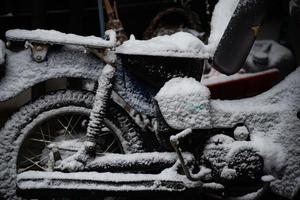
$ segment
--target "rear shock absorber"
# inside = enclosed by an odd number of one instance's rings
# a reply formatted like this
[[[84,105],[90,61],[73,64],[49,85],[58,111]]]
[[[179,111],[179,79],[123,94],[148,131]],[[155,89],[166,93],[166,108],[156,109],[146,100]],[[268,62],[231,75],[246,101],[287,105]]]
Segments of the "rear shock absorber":
[[[87,130],[87,139],[84,144],[85,144],[85,148],[87,152],[91,154],[95,153],[96,140],[101,131],[102,126],[106,112],[107,107],[107,103],[111,95],[114,75],[115,73],[115,68],[108,64],[103,68],[103,69],[101,74],[98,80],[98,86],[90,117]]]

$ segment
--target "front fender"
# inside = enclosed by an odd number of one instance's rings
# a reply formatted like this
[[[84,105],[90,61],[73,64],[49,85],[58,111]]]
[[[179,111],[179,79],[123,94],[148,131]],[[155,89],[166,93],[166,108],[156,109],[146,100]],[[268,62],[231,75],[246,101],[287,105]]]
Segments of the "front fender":
[[[97,80],[100,73],[103,68],[103,63],[95,56],[89,53],[84,53],[84,49],[78,47],[68,46],[64,46],[56,49],[54,48],[50,48],[47,56],[47,60],[41,63],[33,61],[30,49],[26,49],[16,53],[9,51],[7,53],[6,64],[4,68],[4,74],[0,79],[0,102],[8,100],[19,94],[23,91],[33,86],[38,83],[51,79],[69,77],[89,79]]]

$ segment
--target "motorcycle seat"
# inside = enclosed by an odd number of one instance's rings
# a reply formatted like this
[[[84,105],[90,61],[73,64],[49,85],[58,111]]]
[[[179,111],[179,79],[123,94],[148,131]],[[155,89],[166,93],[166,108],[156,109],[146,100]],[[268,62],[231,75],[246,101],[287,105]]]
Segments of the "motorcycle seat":
[[[125,42],[120,46],[116,48],[116,54],[134,55],[149,56],[172,57],[193,58],[197,58],[202,59],[208,57],[208,54],[205,53],[205,46],[203,42],[198,38],[190,33],[184,32],[178,32],[171,35],[158,36],[148,40],[136,40],[132,34],[129,40]]]

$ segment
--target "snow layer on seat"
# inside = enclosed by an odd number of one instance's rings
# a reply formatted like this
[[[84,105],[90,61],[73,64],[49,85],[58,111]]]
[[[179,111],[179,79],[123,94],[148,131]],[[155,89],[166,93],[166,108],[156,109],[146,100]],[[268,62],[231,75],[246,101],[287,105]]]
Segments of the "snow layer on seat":
[[[72,44],[91,47],[111,47],[115,46],[116,40],[116,35],[114,31],[110,30],[106,31],[106,34],[109,36],[110,40],[108,41],[98,37],[94,36],[81,36],[73,34],[66,34],[58,31],[52,30],[46,30],[40,29],[32,30],[14,29],[6,32],[6,38],[9,40],[24,41],[28,40],[31,41],[41,41],[46,43],[63,44]]]
[[[215,51],[235,10],[239,0],[220,0],[215,7],[211,21],[211,30],[207,46],[201,40],[189,33],[179,32],[169,36],[168,35],[155,37],[149,40],[135,40],[134,36],[131,36],[130,40],[127,41],[122,45],[117,48],[117,53],[135,55],[167,56],[180,57],[205,58],[213,57]]]
[[[168,35],[160,36],[145,41],[141,40],[136,40],[133,35],[129,38],[131,39],[127,41],[122,45],[117,48],[117,53],[136,55],[142,55],[163,56],[186,57],[198,57],[203,54],[204,45],[202,41],[196,37],[189,33],[179,32],[172,35]]]

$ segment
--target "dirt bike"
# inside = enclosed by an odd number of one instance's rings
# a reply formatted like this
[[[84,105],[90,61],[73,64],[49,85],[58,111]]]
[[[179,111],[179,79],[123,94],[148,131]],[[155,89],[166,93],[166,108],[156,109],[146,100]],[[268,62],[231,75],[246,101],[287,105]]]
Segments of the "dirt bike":
[[[81,90],[62,89],[42,97],[24,106],[8,120],[1,131],[0,139],[1,151],[0,193],[4,199],[15,199],[18,195],[25,198],[42,198],[69,197],[87,199],[89,195],[120,196],[126,194],[193,194],[201,193],[220,198],[263,198],[264,192],[271,190],[275,193],[291,199],[296,196],[299,185],[299,132],[300,128],[299,113],[300,98],[299,68],[286,77],[283,81],[268,91],[255,97],[238,100],[222,100],[210,99],[210,89],[201,83],[202,66],[208,64],[207,60],[212,58],[214,67],[227,74],[232,74],[238,71],[245,60],[261,25],[266,6],[264,1],[235,2],[234,13],[216,45],[206,46],[188,33],[178,33],[174,35],[147,41],[139,41],[132,38],[117,48],[115,31],[106,31],[107,39],[69,35],[54,31],[38,30],[34,31],[20,30],[10,30],[6,34],[9,45],[18,42],[25,43],[28,49],[17,53],[6,51],[5,74],[1,80],[1,101],[8,100],[28,88],[47,80],[69,77],[80,78],[83,86]],[[184,51],[169,48],[150,52],[167,39],[171,41],[170,45],[184,38],[189,45],[197,43],[197,51]]]

